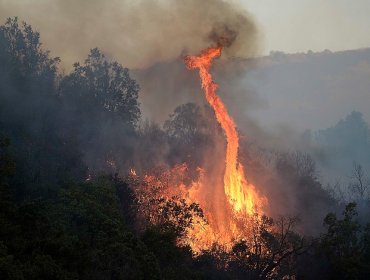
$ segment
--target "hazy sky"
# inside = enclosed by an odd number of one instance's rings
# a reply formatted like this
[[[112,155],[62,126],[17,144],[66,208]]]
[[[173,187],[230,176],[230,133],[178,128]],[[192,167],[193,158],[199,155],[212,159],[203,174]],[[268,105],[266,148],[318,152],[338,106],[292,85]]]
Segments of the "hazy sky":
[[[317,51],[328,49],[335,51],[340,50],[370,47],[370,0],[240,0],[254,16],[261,29],[264,40],[264,54],[272,50],[280,50],[286,52],[298,52],[310,50]]]

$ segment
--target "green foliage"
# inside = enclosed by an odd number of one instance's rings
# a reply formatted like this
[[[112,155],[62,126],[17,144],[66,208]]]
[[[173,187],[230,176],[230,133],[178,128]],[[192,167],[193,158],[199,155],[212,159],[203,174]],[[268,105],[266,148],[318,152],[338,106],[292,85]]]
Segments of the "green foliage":
[[[50,58],[49,53],[41,48],[40,37],[27,23],[19,24],[17,18],[8,20],[4,25],[0,27],[0,82],[0,131],[9,138],[12,143],[9,153],[17,164],[17,176],[13,177],[13,184],[17,186],[16,191],[19,196],[33,192],[37,195],[42,192],[52,189],[63,182],[76,179],[84,176],[85,168],[81,161],[81,155],[78,150],[78,145],[70,133],[61,133],[61,120],[62,110],[56,95],[55,83],[57,75],[58,58]]]
[[[11,216],[7,215],[1,219],[0,244],[0,272],[4,279],[50,279],[159,279],[159,267],[156,259],[146,246],[125,227],[120,210],[120,204],[115,183],[110,178],[101,178],[97,182],[66,186],[55,199],[25,201],[19,205],[13,204],[14,211]]]
[[[327,231],[322,238],[318,249],[325,255],[330,265],[330,269],[328,272],[328,278],[333,279],[368,279],[370,275],[369,242],[369,224],[364,229],[356,219],[357,213],[355,203],[349,203],[346,207],[342,219],[338,219],[336,215],[332,213],[328,214],[324,221]]]
[[[81,148],[85,161],[89,167],[90,174],[94,176],[109,172],[113,173],[122,168],[129,168],[132,164],[128,161],[132,156],[133,146],[137,138],[136,131],[141,113],[138,100],[139,86],[129,75],[129,70],[118,63],[109,61],[99,49],[92,49],[83,65],[76,63],[72,73],[62,78],[58,90],[58,94],[63,103],[64,109],[63,131],[74,131],[79,142],[82,143]]]
[[[62,209],[61,213],[68,223],[66,226],[69,231],[74,233],[78,236],[80,248],[86,251],[85,257],[88,267],[96,268],[96,274],[94,271],[85,278],[94,279],[104,279],[112,277],[115,279],[147,279],[149,276],[154,278],[158,271],[158,267],[154,258],[140,241],[128,231],[124,225],[120,210],[116,187],[112,181],[105,179],[101,179],[94,183],[76,186],[72,186],[62,192],[60,201]],[[95,275],[102,275],[98,277]]]
[[[204,274],[198,270],[194,270],[194,262],[192,256],[192,250],[188,247],[178,247],[177,242],[178,234],[175,229],[173,232],[167,226],[164,231],[161,224],[160,226],[153,226],[148,228],[143,234],[142,239],[150,251],[154,253],[161,267],[161,279],[185,279],[206,279]]]
[[[109,62],[101,52],[98,48],[92,49],[83,66],[78,63],[74,64],[74,71],[68,76],[64,78],[61,84],[61,93],[63,96],[75,99],[79,99],[77,103],[81,105],[94,108],[99,107],[100,109],[99,113],[111,113],[111,116],[119,118],[124,122],[134,127],[136,126],[140,116],[139,104],[137,100],[139,90],[139,86],[136,81],[130,78],[128,69],[116,62]]]
[[[15,78],[22,75],[25,80],[29,80],[29,78],[33,78],[47,86],[52,87],[54,82],[58,62],[60,61],[59,58],[49,58],[49,51],[44,51],[41,47],[40,34],[32,29],[32,27],[24,22],[20,25],[17,18],[9,18],[3,26],[0,26],[0,43],[2,47],[0,56],[1,62],[6,63],[5,65],[9,67],[5,73],[15,75]]]

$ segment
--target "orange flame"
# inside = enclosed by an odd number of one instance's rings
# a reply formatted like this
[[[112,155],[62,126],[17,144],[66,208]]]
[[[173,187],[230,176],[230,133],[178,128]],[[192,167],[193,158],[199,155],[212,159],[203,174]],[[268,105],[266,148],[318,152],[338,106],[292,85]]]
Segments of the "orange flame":
[[[228,250],[232,247],[234,241],[242,238],[247,239],[252,236],[253,222],[258,218],[267,202],[266,198],[258,194],[255,187],[247,181],[243,167],[238,160],[239,138],[235,123],[229,114],[223,102],[216,93],[218,86],[214,81],[210,72],[213,60],[221,55],[222,46],[205,49],[199,56],[188,56],[184,59],[188,69],[199,69],[202,87],[207,100],[213,109],[218,121],[225,133],[227,142],[226,153],[226,163],[223,181],[223,190],[221,184],[215,193],[219,190],[226,195],[210,198],[205,186],[212,184],[202,168],[198,168],[199,177],[189,185],[185,185],[184,179],[187,168],[186,164],[178,165],[165,172],[160,172],[159,176],[149,175],[144,176],[143,188],[137,188],[137,192],[144,191],[143,195],[138,196],[143,206],[142,212],[151,222],[156,223],[154,212],[157,205],[150,205],[154,197],[164,198],[181,197],[189,203],[197,202],[203,210],[206,222],[200,217],[195,217],[182,240],[179,240],[179,244],[189,244],[194,252],[198,253],[217,244]],[[136,172],[131,170],[131,176],[136,178]]]
[[[256,213],[263,204],[264,199],[259,197],[254,186],[247,181],[245,176],[243,167],[238,161],[239,136],[234,121],[228,113],[224,104],[220,98],[216,93],[218,86],[213,80],[210,70],[213,59],[220,57],[222,50],[222,46],[208,48],[196,56],[186,56],[185,63],[188,69],[199,69],[201,84],[208,102],[213,109],[215,113],[217,120],[226,134],[227,143],[226,156],[226,164],[224,178],[224,190],[230,204],[231,204],[235,214],[239,216],[247,216]]]

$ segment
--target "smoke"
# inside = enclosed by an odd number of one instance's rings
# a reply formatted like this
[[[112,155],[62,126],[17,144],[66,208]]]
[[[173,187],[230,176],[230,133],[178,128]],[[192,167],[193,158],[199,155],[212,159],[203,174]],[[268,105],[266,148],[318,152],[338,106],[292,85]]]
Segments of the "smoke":
[[[144,115],[156,121],[164,121],[177,105],[192,101],[200,104],[204,99],[196,71],[187,71],[182,61],[183,55],[196,54],[207,47],[220,44],[225,46],[222,57],[225,58],[254,56],[258,53],[260,40],[252,17],[238,5],[221,0],[112,0],[108,1],[98,0],[57,0],[53,1],[43,0],[17,0],[0,0],[0,19],[16,16],[32,25],[36,30],[40,31],[44,48],[52,50],[52,55],[60,56],[67,70],[74,62],[84,60],[91,48],[98,47],[107,55],[127,67],[137,69],[133,72],[142,89],[140,94]],[[259,134],[258,139],[269,139],[255,122],[242,114],[255,106],[265,106],[258,96],[243,84],[243,77],[248,69],[252,67],[253,63],[240,63],[236,60],[229,59],[215,63],[215,79],[220,85],[220,95],[230,109],[230,113],[238,120],[239,127],[244,126],[248,136]],[[151,151],[157,148],[163,141],[159,132],[153,131],[158,134],[158,146],[154,145],[152,136],[142,141],[146,144],[139,147],[143,160],[147,160],[150,151],[143,150],[142,146],[148,147]],[[114,139],[114,147],[123,147],[123,141],[113,133],[119,129],[105,127],[107,138],[101,141],[106,143],[108,138]],[[219,146],[213,152],[217,162],[222,162],[224,143],[222,139],[215,144]],[[163,155],[168,153],[168,146],[164,145],[153,161],[158,163]],[[211,168],[216,160],[210,160],[204,164]],[[208,193],[214,196],[220,195],[210,189]],[[293,200],[294,190],[287,197]],[[281,190],[287,183],[275,188]],[[256,172],[262,179],[265,174]],[[126,139],[127,146],[134,145]],[[277,142],[271,139],[271,147]],[[91,161],[98,156],[93,153]],[[270,186],[278,186],[274,181]],[[289,186],[296,184],[289,182]],[[223,173],[217,170],[217,174]]]
[[[258,41],[256,27],[250,15],[238,5],[233,2],[220,0],[117,0],[106,1],[102,0],[57,0],[53,1],[43,0],[36,0],[32,1],[24,0],[15,1],[9,0],[0,0],[0,19],[16,16],[30,24],[42,34],[42,39],[46,47],[62,58],[67,68],[77,61],[81,61],[92,47],[98,47],[128,68],[139,68],[146,67],[158,62],[169,61],[179,57],[184,54],[194,54],[213,44],[222,44],[228,47],[225,56],[249,56],[255,54],[258,49]]]
[[[45,48],[50,49],[52,55],[61,57],[62,66],[69,71],[76,61],[83,61],[91,48],[98,47],[109,57],[132,69],[136,69],[132,74],[141,86],[140,99],[143,117],[162,123],[178,105],[190,102],[203,103],[203,95],[200,89],[197,74],[186,70],[182,60],[183,55],[195,54],[212,45],[225,45],[222,58],[255,56],[260,48],[259,34],[252,16],[234,1],[220,0],[113,0],[109,1],[97,0],[57,0],[53,1],[41,0],[30,1],[26,0],[13,1],[9,0],[0,0],[0,19],[16,16],[30,24],[41,33],[41,38]],[[237,87],[237,82],[234,78],[231,86],[224,86],[231,77],[239,77],[238,73],[245,72],[233,67],[228,67],[228,74],[218,80],[222,90],[231,96],[230,105],[234,107],[241,104],[255,104],[245,90]]]
[[[178,59],[168,62],[158,63],[145,69],[138,69],[131,72],[140,85],[141,89],[140,95],[141,99],[141,106],[144,117],[155,121],[161,123],[166,120],[168,116],[178,105],[190,102],[198,104],[205,104],[205,99],[200,84],[199,77],[197,71],[191,71],[187,70],[182,59]],[[267,103],[251,86],[246,84],[245,77],[255,68],[257,64],[256,60],[225,59],[227,60],[215,60],[212,73],[219,86],[218,94],[226,104],[230,113],[235,119],[238,124],[238,128],[248,132],[252,131],[259,135],[258,139],[266,136],[256,121],[250,118],[248,112],[266,107]]]

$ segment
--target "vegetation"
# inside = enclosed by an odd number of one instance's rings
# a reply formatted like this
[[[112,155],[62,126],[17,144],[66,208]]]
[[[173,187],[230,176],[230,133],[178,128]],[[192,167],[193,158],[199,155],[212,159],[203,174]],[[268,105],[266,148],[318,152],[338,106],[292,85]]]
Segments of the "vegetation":
[[[370,224],[357,220],[356,203],[346,205],[342,218],[333,212],[324,219],[325,232],[318,238],[304,237],[296,231],[297,219],[283,217],[274,220],[266,216],[256,219],[253,229],[253,242],[238,239],[229,252],[218,245],[197,255],[187,246],[178,242],[197,219],[203,219],[203,213],[198,204],[189,204],[184,200],[175,196],[168,198],[150,196],[135,189],[136,185],[118,171],[127,170],[136,162],[145,162],[144,170],[160,164],[159,159],[166,158],[172,165],[190,158],[190,165],[198,166],[203,158],[202,152],[213,143],[212,139],[219,128],[209,122],[209,111],[201,109],[193,104],[186,104],[177,108],[162,129],[154,124],[140,124],[139,85],[130,76],[129,71],[118,63],[108,61],[99,49],[92,49],[83,65],[76,63],[71,74],[63,76],[58,73],[58,58],[52,58],[41,46],[39,34],[26,24],[19,24],[16,18],[7,21],[0,29],[0,279],[249,279],[370,279]],[[303,205],[305,196],[316,197],[328,203],[332,200],[322,188],[316,176],[312,160],[304,155],[295,154],[289,157],[281,157],[277,164],[278,171],[285,174],[284,181],[303,189],[299,200]],[[368,190],[368,183],[360,165],[354,165],[353,182],[352,187],[364,197]],[[159,212],[147,211],[154,205]],[[139,147],[144,151],[136,156]],[[149,145],[157,145],[155,149],[149,149]],[[149,159],[137,160],[145,156]]]

